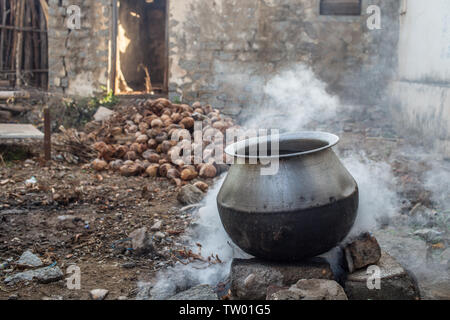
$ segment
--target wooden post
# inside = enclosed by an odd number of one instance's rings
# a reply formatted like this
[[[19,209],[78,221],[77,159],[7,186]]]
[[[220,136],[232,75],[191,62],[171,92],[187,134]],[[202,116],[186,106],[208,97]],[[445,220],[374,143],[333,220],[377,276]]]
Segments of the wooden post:
[[[40,33],[40,67],[44,69],[48,69],[48,52],[47,33]],[[47,17],[45,11],[46,10],[45,5],[45,1],[41,1],[41,5],[39,9],[40,17],[39,15],[40,29],[43,30],[47,30]],[[44,90],[48,90],[48,73],[41,73],[40,78],[41,86]]]
[[[51,158],[51,124],[50,111],[48,105],[44,110],[44,146],[45,160],[50,162]]]
[[[17,37],[16,59],[15,63],[16,65],[16,86],[18,89],[21,85],[21,71],[22,65],[23,43],[23,32],[20,30],[18,30]],[[24,27],[23,26],[24,14],[24,10],[25,4],[23,0],[18,0],[18,9],[17,26],[20,28]]]
[[[0,70],[3,70],[4,66],[4,43],[6,34],[6,30],[2,29],[1,31],[0,40]],[[0,22],[4,25],[6,25],[6,20],[8,12],[6,12],[6,0],[1,0],[1,6],[2,18],[2,22]]]
[[[111,64],[110,85],[110,89],[115,95],[116,91],[116,84],[117,64],[117,46],[118,24],[118,10],[117,1],[120,1],[118,0],[113,0],[112,16],[111,49]]]

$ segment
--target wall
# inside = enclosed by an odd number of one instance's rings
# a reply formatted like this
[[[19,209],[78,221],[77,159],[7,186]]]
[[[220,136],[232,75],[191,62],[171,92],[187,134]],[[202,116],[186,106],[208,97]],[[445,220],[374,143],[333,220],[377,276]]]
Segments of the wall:
[[[400,19],[400,37],[398,51],[399,62],[397,79],[391,83],[391,91],[394,102],[393,110],[400,128],[419,135],[421,139],[436,142],[438,146],[444,148],[443,152],[450,154],[450,103],[450,1],[444,0],[423,1],[419,0],[409,0],[404,2],[403,13]]]
[[[319,0],[171,0],[169,9],[170,63],[169,90],[172,97],[180,96],[187,101],[199,100],[208,102],[230,114],[243,114],[258,106],[259,101],[255,100],[254,94],[263,83],[267,77],[299,62],[310,65],[318,77],[327,82],[330,91],[338,94],[345,101],[368,104],[373,103],[378,100],[385,85],[396,65],[395,49],[398,35],[398,11],[399,1],[363,1],[363,14],[369,4],[376,4],[382,7],[384,28],[380,30],[369,31],[366,25],[367,15],[357,16],[319,16]]]
[[[108,82],[110,25],[109,24],[111,14],[112,2],[108,0],[49,0],[48,44],[49,50],[48,56],[49,62],[49,87],[51,91],[76,96],[90,96],[95,93],[101,91],[101,85],[105,86]],[[81,9],[81,30],[71,30],[67,28],[66,19],[67,8],[71,5],[78,5]]]

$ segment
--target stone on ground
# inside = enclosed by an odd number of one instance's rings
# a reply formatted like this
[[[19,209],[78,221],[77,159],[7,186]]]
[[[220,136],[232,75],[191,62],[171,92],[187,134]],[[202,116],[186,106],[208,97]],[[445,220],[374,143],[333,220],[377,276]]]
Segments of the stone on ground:
[[[9,285],[13,285],[20,282],[27,281],[35,281],[39,283],[43,283],[45,284],[61,280],[64,276],[62,272],[58,266],[52,267],[46,267],[34,270],[31,270],[15,274],[5,279],[4,282]]]
[[[154,249],[151,238],[151,235],[147,232],[147,228],[143,227],[132,232],[129,236],[131,238],[132,246],[134,253],[138,255],[142,255],[147,254],[153,251]]]
[[[348,275],[347,281],[345,283],[345,292],[350,300],[415,300],[420,299],[420,293],[415,278],[398,263],[395,259],[382,250],[381,258],[376,266],[379,267],[379,289],[376,288],[376,282],[373,278],[378,275],[363,269]]]
[[[443,237],[443,233],[433,229],[422,229],[414,232],[414,235],[419,237],[426,241],[426,242],[433,243],[437,243],[442,241]]]
[[[218,300],[218,296],[210,285],[200,285],[183,292],[181,292],[170,298],[168,299],[171,300],[188,300],[186,301],[193,300]]]
[[[108,294],[109,292],[108,290],[104,289],[95,289],[90,291],[90,295],[93,300],[104,300]]]
[[[162,226],[162,222],[160,221],[156,221],[158,222],[155,222],[153,226],[152,226],[150,230],[153,231],[158,231],[160,230]]]
[[[32,253],[30,250],[24,252],[16,263],[17,265],[25,267],[41,267],[43,264],[40,258]]]
[[[233,299],[244,300],[264,300],[266,297],[268,286],[290,286],[302,279],[322,279],[333,280],[334,276],[329,264],[325,259],[315,258],[303,262],[285,263],[280,263],[263,261],[256,259],[234,259],[231,266],[231,290]]]
[[[321,279],[301,279],[294,285],[287,289],[282,289],[278,291],[274,291],[272,287],[268,291],[267,300],[348,300],[344,290],[336,281]]]
[[[381,257],[381,249],[376,238],[368,233],[364,233],[346,245],[344,249],[348,268],[349,272],[351,273],[356,270],[378,263]]]
[[[114,111],[104,107],[99,107],[97,111],[94,115],[94,120],[97,121],[105,121],[109,119],[114,113]]]
[[[186,205],[196,204],[202,200],[204,196],[204,193],[198,188],[192,185],[187,185],[183,187],[182,187],[177,197],[178,201],[183,204]]]

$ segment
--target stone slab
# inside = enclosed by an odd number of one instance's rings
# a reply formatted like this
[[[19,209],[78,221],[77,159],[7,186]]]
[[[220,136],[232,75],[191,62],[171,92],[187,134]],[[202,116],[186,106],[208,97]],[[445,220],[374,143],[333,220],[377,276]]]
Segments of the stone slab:
[[[413,275],[402,267],[394,258],[385,252],[382,251],[381,260],[376,264],[379,268],[380,284],[380,288],[369,289],[368,282],[373,282],[368,278],[375,276],[366,269],[359,270],[353,273],[349,274],[345,283],[345,290],[349,300],[416,300],[420,299],[420,294],[417,283]]]
[[[44,139],[44,134],[31,124],[0,124],[0,139]]]
[[[191,301],[198,300],[218,300],[218,297],[214,290],[211,286],[207,285],[200,285],[183,292],[181,292],[170,298],[168,299],[171,300]]]
[[[231,266],[231,288],[232,298],[238,300],[265,300],[267,292],[268,286],[290,286],[302,279],[321,279],[334,280],[334,276],[330,265],[324,258],[314,258],[301,262],[285,263],[269,262],[256,259],[234,259]]]

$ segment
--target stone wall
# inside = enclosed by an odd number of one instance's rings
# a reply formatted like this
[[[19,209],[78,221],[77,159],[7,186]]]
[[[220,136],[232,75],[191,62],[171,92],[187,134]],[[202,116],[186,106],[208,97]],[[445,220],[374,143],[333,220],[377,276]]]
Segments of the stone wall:
[[[169,58],[170,64],[169,89],[171,97],[181,96],[184,101],[198,100],[208,102],[230,114],[240,114],[243,110],[248,111],[259,102],[254,97],[267,78],[298,63],[309,65],[320,79],[326,82],[330,91],[338,94],[342,99],[356,103],[371,104],[378,100],[396,64],[395,50],[398,36],[399,1],[362,0],[362,16],[320,16],[319,11],[319,0],[171,0],[169,12]],[[367,7],[372,4],[380,5],[382,12],[382,29],[369,31],[367,27]]]
[[[112,3],[110,0],[49,0],[48,42],[49,76],[49,89],[54,92],[77,96],[88,96],[101,91],[101,86],[106,86],[108,81],[110,27]],[[68,29],[66,23],[67,8],[71,5],[78,5],[81,9],[81,29],[77,30]]]

